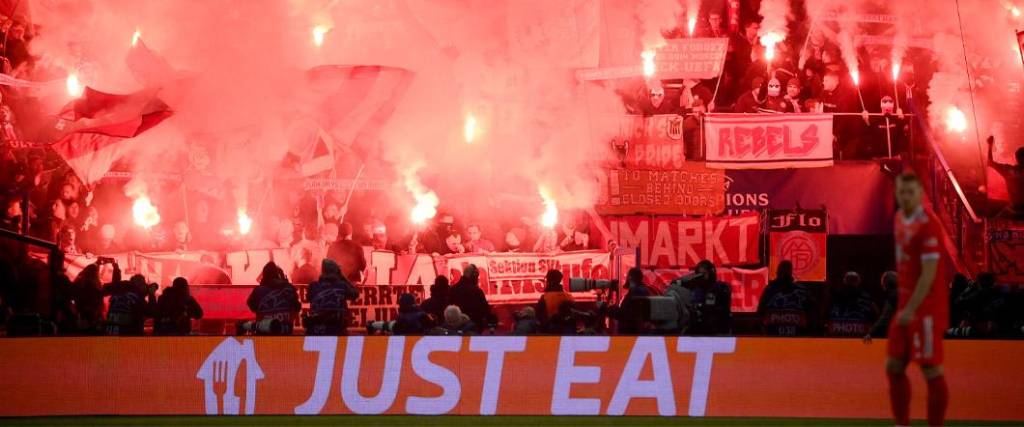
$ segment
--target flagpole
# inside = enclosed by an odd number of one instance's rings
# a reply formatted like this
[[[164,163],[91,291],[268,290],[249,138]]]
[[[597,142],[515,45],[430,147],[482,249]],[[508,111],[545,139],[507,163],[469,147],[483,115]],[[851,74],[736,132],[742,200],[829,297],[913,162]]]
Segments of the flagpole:
[[[344,206],[345,210],[344,214],[343,214],[340,219],[343,223],[345,217],[348,213],[349,203],[352,197],[355,190],[357,184],[363,172],[365,167],[365,163],[362,163],[358,170],[354,180],[353,179],[352,187],[349,192],[346,198]]]

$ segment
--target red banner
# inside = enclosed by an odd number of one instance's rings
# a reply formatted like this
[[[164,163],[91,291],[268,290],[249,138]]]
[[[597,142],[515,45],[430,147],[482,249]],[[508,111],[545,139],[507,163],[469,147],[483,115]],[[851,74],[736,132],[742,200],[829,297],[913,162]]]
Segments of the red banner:
[[[995,273],[1000,283],[1024,284],[1024,227],[1014,227],[1006,223],[1002,223],[1006,228],[989,230],[988,234],[991,272]]]
[[[793,273],[797,280],[806,281],[825,281],[827,260],[827,214],[825,210],[796,211],[792,210],[771,210],[770,214],[769,227],[770,253],[770,275],[776,277],[779,261],[788,260],[793,264]]]
[[[707,166],[731,169],[763,169],[820,167],[833,165],[833,151],[832,116],[828,114],[794,114],[778,115],[717,114],[704,117]]]
[[[0,340],[4,369],[0,369],[0,382],[9,392],[0,408],[0,416],[119,415],[304,415],[329,414],[580,415],[861,418],[890,419],[884,368],[885,340],[866,345],[859,340],[821,339],[650,337],[437,337],[323,337],[162,337],[28,338]],[[945,342],[945,373],[953,394],[947,415],[950,420],[1008,421],[1024,419],[1024,370],[1019,369],[1024,353],[1024,342],[956,340]],[[927,393],[913,393],[914,417],[923,417]],[[910,375],[914,390],[926,390],[922,376]]]
[[[622,247],[641,247],[641,265],[645,267],[663,268],[682,267],[693,267],[702,259],[709,259],[717,266],[738,266],[758,264],[760,260],[759,244],[760,227],[759,216],[756,212],[738,216],[697,219],[680,217],[660,216],[653,217],[643,216],[605,217],[605,222],[614,239]]]
[[[686,161],[681,169],[663,171],[627,169],[616,169],[606,170],[601,183],[601,194],[595,207],[599,214],[666,214],[699,215],[720,214],[725,208],[725,176],[722,170],[705,168],[702,164]]]
[[[682,168],[686,165],[684,151],[684,116],[670,114],[646,117],[629,115],[620,117],[620,127],[621,131],[620,142],[624,143],[625,156],[622,160],[625,167],[630,169],[663,170],[674,170]]]
[[[760,298],[769,280],[768,268],[763,268],[751,270],[738,268],[721,268],[716,270],[718,280],[730,284],[732,293],[731,312],[756,312]],[[646,283],[662,292],[667,288],[670,282],[684,275],[689,274],[693,270],[683,269],[656,269],[652,270],[644,270]]]

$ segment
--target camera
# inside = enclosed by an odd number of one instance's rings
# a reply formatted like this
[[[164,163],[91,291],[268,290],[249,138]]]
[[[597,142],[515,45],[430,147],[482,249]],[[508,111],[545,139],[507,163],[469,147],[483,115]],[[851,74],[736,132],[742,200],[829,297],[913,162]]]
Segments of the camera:
[[[367,331],[367,335],[380,335],[389,334],[393,333],[395,322],[393,321],[375,321],[367,323],[366,327]]]
[[[110,257],[106,257],[100,256],[101,257],[97,257],[96,264],[99,265],[108,264],[112,264],[116,265],[118,263],[117,262],[114,258]]]
[[[642,311],[645,315],[646,320],[654,324],[673,323],[679,319],[679,309],[677,308],[675,299],[669,296],[649,296],[643,298]]]
[[[569,287],[571,292],[585,292],[597,289],[604,290],[617,290],[619,286],[618,280],[604,280],[580,278],[569,278]]]
[[[283,327],[280,320],[268,318],[267,319],[257,320],[239,321],[236,325],[236,335],[281,335]]]
[[[692,282],[696,280],[705,278],[708,275],[703,272],[694,271],[694,272],[679,277],[673,280],[669,285],[676,285],[683,286]]]

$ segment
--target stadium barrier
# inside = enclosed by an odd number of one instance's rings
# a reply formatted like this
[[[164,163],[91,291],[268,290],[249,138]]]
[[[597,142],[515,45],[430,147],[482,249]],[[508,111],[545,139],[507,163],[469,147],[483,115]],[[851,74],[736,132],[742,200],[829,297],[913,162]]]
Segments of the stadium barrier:
[[[884,339],[867,346],[858,340],[658,337],[391,337],[312,337],[32,338],[0,340],[0,381],[8,392],[0,409],[0,416],[111,414],[136,415],[205,414],[491,414],[516,415],[644,415],[679,416],[889,418],[887,386],[883,372]],[[950,419],[1024,420],[1024,372],[1018,365],[1024,354],[1024,341],[952,341],[946,345],[947,375],[951,391]],[[919,372],[912,372],[915,417],[924,417],[925,386]]]

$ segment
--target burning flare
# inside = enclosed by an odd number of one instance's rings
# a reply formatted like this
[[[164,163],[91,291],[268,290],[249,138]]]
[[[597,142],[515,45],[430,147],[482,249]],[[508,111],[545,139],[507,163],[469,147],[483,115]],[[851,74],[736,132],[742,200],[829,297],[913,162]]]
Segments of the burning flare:
[[[696,25],[697,23],[697,19],[694,15],[688,18],[687,26],[688,28],[688,33],[690,37],[693,37],[695,30]]]
[[[780,42],[784,39],[782,35],[772,32],[761,36],[760,40],[760,44],[765,47],[765,57],[768,62],[773,61],[775,56],[775,48],[776,44]]]
[[[899,79],[900,72],[901,68],[901,65],[897,62],[896,61],[892,67],[892,76],[894,80],[894,81]]]
[[[1013,6],[1009,9],[1011,13],[1014,18],[1018,18],[1021,17],[1021,12],[1019,8],[1015,6]]]
[[[541,217],[541,225],[546,228],[554,228],[558,221],[558,211],[556,203],[552,197],[548,193],[545,188],[541,187],[540,192],[545,208],[545,210]]]
[[[66,87],[68,94],[72,97],[77,98],[81,96],[84,92],[84,86],[79,80],[77,73],[72,73],[67,76],[66,81]]]
[[[467,144],[471,144],[474,140],[476,135],[477,129],[477,123],[476,118],[471,114],[467,114],[464,125],[464,139]]]
[[[146,229],[149,229],[160,223],[161,218],[157,209],[151,202],[148,196],[142,195],[133,201],[132,211],[133,219],[136,224]]]
[[[850,72],[851,77],[853,81],[856,86],[859,86],[860,82],[860,78],[859,71],[854,69],[853,68]]]
[[[324,25],[317,25],[313,27],[312,32],[313,42],[315,46],[319,47],[323,45],[325,34],[330,31],[331,27]]]
[[[439,199],[435,192],[425,187],[419,180],[417,174],[418,167],[408,168],[404,173],[405,177],[404,182],[406,188],[412,195],[417,204],[411,209],[410,218],[414,224],[421,224],[430,219],[436,216],[439,203]]]
[[[646,50],[641,53],[642,62],[643,66],[643,75],[648,78],[653,76],[656,72],[656,66],[654,60],[657,53],[653,50]]]
[[[961,133],[967,130],[968,124],[966,116],[960,109],[954,106],[950,106],[946,112],[945,123],[947,131]]]
[[[241,235],[247,235],[251,231],[253,222],[244,209],[239,209],[237,215],[238,230]]]
[[[131,42],[131,46],[134,47],[136,46],[141,36],[141,33],[139,29],[136,29],[133,34],[132,37]]]

